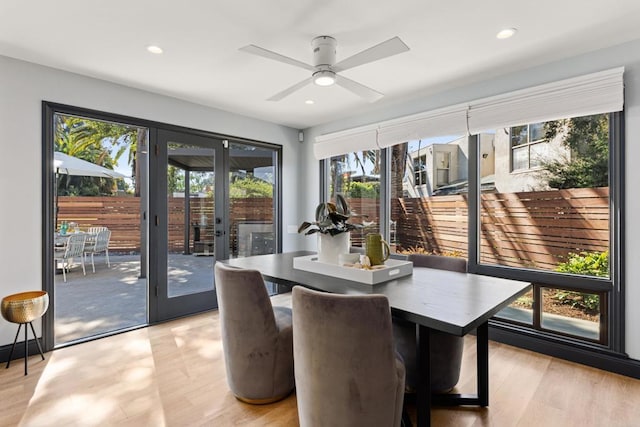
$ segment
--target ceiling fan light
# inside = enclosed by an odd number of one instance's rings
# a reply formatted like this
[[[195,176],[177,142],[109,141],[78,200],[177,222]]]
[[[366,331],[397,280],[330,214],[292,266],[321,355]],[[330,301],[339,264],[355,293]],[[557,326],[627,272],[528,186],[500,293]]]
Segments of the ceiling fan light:
[[[317,72],[313,74],[313,80],[316,85],[321,86],[330,86],[334,84],[336,80],[335,72],[327,70],[323,70]]]

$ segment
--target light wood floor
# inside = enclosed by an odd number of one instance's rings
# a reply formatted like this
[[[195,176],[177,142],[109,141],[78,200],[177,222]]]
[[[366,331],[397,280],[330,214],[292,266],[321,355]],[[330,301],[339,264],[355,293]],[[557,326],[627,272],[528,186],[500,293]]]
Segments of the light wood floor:
[[[114,425],[139,426],[297,426],[297,415],[295,395],[272,405],[254,406],[237,401],[227,387],[217,311],[126,333],[48,353],[45,362],[35,356],[30,359],[30,374],[24,378],[22,361],[15,361],[9,369],[0,368],[0,426],[103,426]],[[440,426],[640,426],[640,381],[496,343],[490,343],[490,408],[438,408],[433,411],[432,425]],[[467,337],[462,377],[458,390],[472,393],[475,389],[475,338]],[[411,415],[415,415],[414,408],[408,408]]]

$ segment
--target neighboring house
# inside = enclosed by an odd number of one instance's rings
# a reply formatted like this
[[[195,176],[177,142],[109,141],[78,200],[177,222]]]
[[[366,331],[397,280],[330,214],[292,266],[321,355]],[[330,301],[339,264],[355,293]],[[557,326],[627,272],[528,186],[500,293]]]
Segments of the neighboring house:
[[[544,122],[501,129],[493,133],[479,134],[481,159],[480,168],[481,187],[483,191],[512,192],[549,190],[547,182],[542,173],[542,165],[545,160],[570,160],[571,154],[562,142],[564,134],[560,133],[551,141],[544,139]],[[448,143],[434,143],[409,153],[403,185],[403,192],[406,197],[426,197],[438,195],[466,193],[468,188],[468,149],[467,137],[461,137]]]
[[[571,158],[570,150],[562,143],[565,136],[565,132],[560,132],[551,140],[544,139],[544,123],[535,123],[509,128],[499,129],[495,135],[495,183],[496,191],[505,193],[509,192],[542,191],[550,189],[544,176],[542,166],[544,162],[553,160],[570,162]]]
[[[427,197],[437,194],[454,194],[466,191],[468,179],[468,150],[467,137],[461,137],[448,143],[435,143],[410,152],[407,160],[405,178],[403,184],[403,191],[406,197]],[[480,145],[482,154],[481,169],[481,177],[487,177],[493,175],[494,159],[493,134],[482,134]]]

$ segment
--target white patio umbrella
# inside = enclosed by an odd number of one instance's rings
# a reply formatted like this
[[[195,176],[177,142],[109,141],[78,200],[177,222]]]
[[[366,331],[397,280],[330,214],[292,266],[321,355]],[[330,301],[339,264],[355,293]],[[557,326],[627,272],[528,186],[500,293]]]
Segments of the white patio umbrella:
[[[120,178],[127,178],[127,176],[113,170],[108,169],[93,163],[59,152],[54,152],[54,172],[57,174],[63,174],[75,176],[88,176],[117,179]]]
[[[56,182],[54,186],[54,210],[54,224],[57,224],[58,210],[57,177],[61,174],[72,176],[88,176],[115,179],[126,178],[129,177],[113,170],[108,169],[93,163],[59,152],[54,152],[54,172],[56,175]]]

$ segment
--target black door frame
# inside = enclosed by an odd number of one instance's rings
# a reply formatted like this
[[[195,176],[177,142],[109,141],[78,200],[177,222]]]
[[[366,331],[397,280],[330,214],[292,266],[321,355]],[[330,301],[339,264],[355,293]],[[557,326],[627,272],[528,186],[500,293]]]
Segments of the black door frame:
[[[54,136],[53,121],[54,113],[79,116],[94,119],[121,123],[133,126],[149,128],[149,147],[157,141],[157,131],[162,129],[180,132],[186,132],[212,138],[218,138],[250,145],[270,148],[276,150],[278,160],[276,170],[276,186],[274,194],[276,213],[273,218],[276,223],[276,252],[282,252],[282,145],[195,129],[107,112],[68,105],[44,100],[42,104],[42,118],[41,122],[42,140],[41,188],[42,240],[41,256],[42,274],[42,289],[48,292],[50,297],[50,305],[47,313],[43,316],[42,331],[42,340],[44,351],[50,351],[54,349],[55,341],[54,331],[55,311],[55,296],[53,262],[53,236],[55,229],[53,222],[54,169],[53,164],[53,140]],[[150,308],[148,324],[153,324],[158,322],[152,318]],[[29,351],[36,351],[35,342],[30,342],[34,345]],[[149,301],[155,298],[149,290]],[[0,355],[4,355],[5,349],[1,348]],[[95,339],[100,337],[90,337],[87,341]],[[6,346],[7,356],[10,346]],[[18,353],[15,357],[21,357]]]
[[[228,193],[228,151],[224,146],[223,140],[209,136],[198,135],[184,131],[157,129],[155,140],[152,144],[154,154],[150,158],[150,180],[155,184],[150,192],[149,209],[150,227],[149,244],[154,250],[150,252],[150,289],[156,298],[150,298],[149,311],[149,322],[154,323],[217,308],[217,301],[214,287],[210,290],[173,297],[168,297],[168,248],[167,169],[169,165],[168,146],[171,141],[213,149],[215,163],[214,167],[215,181],[214,197],[215,217],[221,222],[214,221],[215,240],[214,245],[215,259],[224,259],[228,225],[228,203],[225,203]]]

